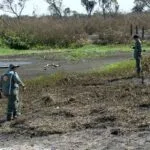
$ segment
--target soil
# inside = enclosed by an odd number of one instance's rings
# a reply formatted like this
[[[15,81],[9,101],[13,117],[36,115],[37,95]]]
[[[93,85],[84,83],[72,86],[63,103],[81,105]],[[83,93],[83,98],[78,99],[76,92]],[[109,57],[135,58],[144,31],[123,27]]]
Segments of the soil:
[[[4,110],[6,107],[6,99],[2,98],[0,101],[0,115],[1,119],[0,124],[0,150],[79,150],[150,150],[150,119],[149,115],[150,109],[150,105],[149,96],[150,92],[149,77],[147,76],[145,84],[141,84],[141,79],[136,77],[111,79],[107,78],[102,79],[97,76],[88,76],[67,76],[58,82],[54,88],[47,83],[40,87],[36,84],[34,88],[29,86],[25,91],[21,91],[20,96],[22,103],[22,115],[16,120],[9,122],[5,121]],[[4,58],[1,58],[1,62],[6,62],[7,65],[11,62],[15,62],[19,64],[21,62],[30,62],[30,64],[22,64],[18,71],[22,78],[28,80],[43,75],[52,74],[56,72],[87,72],[94,69],[101,68],[105,65],[132,58],[129,53],[123,53],[112,56],[93,59],[88,59],[76,61],[69,61],[62,59],[56,59],[52,57],[47,58],[39,56],[20,56]],[[4,69],[0,69],[0,73],[4,72]],[[46,69],[43,67],[47,65]]]

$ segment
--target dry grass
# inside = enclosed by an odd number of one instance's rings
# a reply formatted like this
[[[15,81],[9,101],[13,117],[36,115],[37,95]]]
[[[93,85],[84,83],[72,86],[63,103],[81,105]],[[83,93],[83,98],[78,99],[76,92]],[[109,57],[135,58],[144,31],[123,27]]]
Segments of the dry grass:
[[[85,17],[74,18],[74,17],[58,19],[47,16],[39,17],[41,18],[31,17],[23,17],[19,24],[15,19],[11,18],[4,18],[1,22],[1,27],[0,32],[2,36],[19,37],[24,40],[28,42],[31,46],[39,48],[42,46],[53,46],[57,47],[80,46],[87,42],[87,36],[92,34],[96,34],[99,36],[99,40],[94,42],[99,44],[118,43],[127,43],[131,42],[130,27],[132,23],[134,29],[133,34],[135,33],[135,27],[138,26],[140,34],[143,26],[144,26],[146,35],[149,31],[150,27],[149,20],[149,12],[144,14],[126,14],[124,15],[120,14],[114,17],[109,17],[105,19],[101,16],[93,16],[89,18]]]

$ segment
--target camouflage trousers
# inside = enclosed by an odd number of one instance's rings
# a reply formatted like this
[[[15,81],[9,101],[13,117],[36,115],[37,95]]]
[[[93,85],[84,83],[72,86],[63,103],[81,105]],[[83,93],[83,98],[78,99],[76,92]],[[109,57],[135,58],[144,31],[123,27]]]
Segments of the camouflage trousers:
[[[141,58],[142,57],[137,57],[139,58],[135,58],[136,64],[136,71],[139,76],[142,70],[141,59]]]
[[[12,119],[16,118],[18,116],[19,112],[19,89],[15,89],[15,93],[14,91],[13,94],[7,96],[8,100],[7,113],[7,120],[10,121]]]

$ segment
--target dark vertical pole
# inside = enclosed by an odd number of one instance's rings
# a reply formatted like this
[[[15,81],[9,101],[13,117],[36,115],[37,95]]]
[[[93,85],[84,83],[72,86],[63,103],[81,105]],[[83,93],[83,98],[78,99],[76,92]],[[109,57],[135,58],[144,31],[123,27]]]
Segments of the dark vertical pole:
[[[144,39],[145,30],[143,25],[142,30],[142,39]]]
[[[132,37],[133,33],[133,25],[131,23],[130,28],[130,34]]]
[[[138,34],[138,26],[136,26],[136,34]]]

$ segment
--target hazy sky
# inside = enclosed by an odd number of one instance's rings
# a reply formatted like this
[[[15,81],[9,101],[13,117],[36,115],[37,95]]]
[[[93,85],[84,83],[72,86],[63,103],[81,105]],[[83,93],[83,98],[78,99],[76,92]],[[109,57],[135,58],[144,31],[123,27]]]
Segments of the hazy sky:
[[[41,15],[46,14],[48,13],[47,9],[48,5],[45,1],[46,0],[28,0],[27,4],[26,2],[26,7],[23,12],[24,16],[25,14],[32,15],[33,10],[35,10],[36,14]],[[69,7],[72,9],[70,10],[76,10],[78,12],[82,13],[86,13],[85,9],[81,4],[81,0],[63,0],[63,2],[64,8]],[[127,12],[131,10],[133,6],[133,1],[135,0],[118,0],[118,2],[120,6],[120,11]]]

